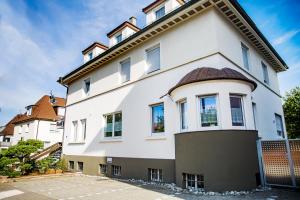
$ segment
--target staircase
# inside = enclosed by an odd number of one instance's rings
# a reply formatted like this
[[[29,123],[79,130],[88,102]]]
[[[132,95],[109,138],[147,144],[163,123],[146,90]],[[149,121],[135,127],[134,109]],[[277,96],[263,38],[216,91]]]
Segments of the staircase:
[[[57,159],[59,160],[61,155],[62,149],[62,144],[63,143],[60,142],[56,143],[41,151],[30,156],[30,159],[33,160],[39,160],[49,156],[54,157],[52,158]]]

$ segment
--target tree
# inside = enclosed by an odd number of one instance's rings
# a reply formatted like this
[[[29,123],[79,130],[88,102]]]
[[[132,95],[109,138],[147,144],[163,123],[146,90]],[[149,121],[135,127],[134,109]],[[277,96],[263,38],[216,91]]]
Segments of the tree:
[[[284,98],[284,102],[283,107],[285,118],[286,127],[289,139],[290,138],[299,138],[300,136],[300,88],[299,86],[286,93],[286,95]]]

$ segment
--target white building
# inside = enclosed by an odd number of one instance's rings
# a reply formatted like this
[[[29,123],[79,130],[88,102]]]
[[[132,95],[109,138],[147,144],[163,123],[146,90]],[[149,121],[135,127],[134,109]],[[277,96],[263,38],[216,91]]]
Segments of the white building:
[[[44,142],[44,149],[58,142],[62,142],[64,121],[65,109],[65,98],[55,97],[51,98],[49,95],[45,95],[34,104],[26,107],[27,111],[21,115],[13,122],[14,126],[14,132],[11,139],[12,145],[16,144],[21,140],[35,139],[40,140]]]
[[[187,2],[176,0],[157,0],[143,9],[146,16],[146,27],[142,29],[136,28],[135,19],[125,22],[109,33],[109,48],[104,48],[102,53],[85,61],[83,65],[64,76],[58,81],[68,87],[63,152],[71,170],[80,171],[89,174],[103,174],[125,178],[135,178],[156,181],[173,182],[184,187],[203,187],[208,190],[247,189],[255,187],[258,174],[256,143],[257,136],[266,139],[276,139],[286,137],[277,73],[287,70],[286,64],[258,29],[254,23],[235,0],[192,0]],[[131,29],[130,34],[123,36],[126,29]]]

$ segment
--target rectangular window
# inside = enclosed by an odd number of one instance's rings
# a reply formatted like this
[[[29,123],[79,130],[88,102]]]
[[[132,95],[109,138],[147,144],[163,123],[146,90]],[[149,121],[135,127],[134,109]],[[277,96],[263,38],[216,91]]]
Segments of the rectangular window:
[[[248,71],[249,69],[249,48],[245,45],[242,43],[241,44],[242,51],[243,61],[244,66]]]
[[[281,115],[277,114],[275,114],[275,119],[277,134],[280,136],[284,138],[284,136],[283,123]]]
[[[70,170],[74,170],[74,161],[69,161],[69,168]]]
[[[157,46],[155,47],[154,47],[150,49],[146,50],[147,58],[147,73],[151,73],[152,72],[160,69],[160,48],[161,47]]]
[[[90,86],[91,82],[90,84],[90,78],[89,78],[85,80],[84,81],[84,89],[85,95],[88,95],[90,91]]]
[[[100,174],[104,174],[103,175],[107,174],[107,165],[105,164],[101,164],[99,165],[100,173]]]
[[[52,133],[56,131],[56,123],[51,123],[50,126],[50,132],[52,132]]]
[[[116,36],[116,43],[120,43],[122,40],[122,34],[120,34]]]
[[[122,113],[120,112],[116,113],[115,113],[107,115],[104,116],[106,120],[105,135],[105,137],[121,137],[122,135]]]
[[[180,126],[181,130],[187,130],[188,126],[187,128],[187,104],[186,100],[179,102],[180,118]]]
[[[241,96],[237,96],[231,95],[230,98],[231,114],[232,122],[232,126],[244,126],[243,113],[242,97]]]
[[[162,103],[160,104],[159,104],[151,106],[152,116],[152,133],[160,133],[164,132],[164,104]]]
[[[161,182],[163,181],[162,176],[162,169],[152,169],[150,168],[148,169],[149,181]]]
[[[121,176],[121,166],[112,165],[112,175],[115,176]]]
[[[25,133],[28,133],[29,131],[29,124],[26,124],[25,129]]]
[[[199,189],[203,189],[204,187],[204,176],[202,175],[198,175],[183,173],[183,187],[188,188]]]
[[[83,172],[83,162],[77,162],[77,168],[78,166],[77,171],[82,172]]]
[[[74,143],[76,140],[77,142],[77,138],[78,134],[77,135],[78,127],[78,122],[77,121],[73,121],[72,124],[72,132],[71,130],[72,134]]]
[[[264,83],[269,84],[269,78],[267,66],[262,62],[261,61],[263,73]]]
[[[130,70],[131,64],[130,59],[127,59],[125,60],[120,63],[121,67],[121,81],[122,83],[126,82],[130,80]]]
[[[216,97],[217,96],[206,96],[204,97],[200,97],[200,108],[201,122],[201,126],[204,127],[214,126],[218,126],[217,112]]]
[[[86,119],[82,119],[80,120],[81,122],[81,131],[82,141],[85,141],[86,137]]]
[[[159,9],[155,12],[156,20],[164,16],[165,14],[165,7],[163,7]]]
[[[91,52],[88,54],[89,59],[90,61],[93,57],[93,52]]]

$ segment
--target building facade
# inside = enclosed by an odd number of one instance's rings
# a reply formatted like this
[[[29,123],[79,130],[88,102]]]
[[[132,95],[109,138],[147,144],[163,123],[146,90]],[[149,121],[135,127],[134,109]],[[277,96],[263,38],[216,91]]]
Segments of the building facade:
[[[277,73],[287,70],[287,66],[269,43],[259,31],[254,23],[235,0],[192,0],[187,2],[174,0],[158,0],[143,9],[147,19],[146,26],[142,29],[136,27],[135,20],[126,21],[108,34],[110,45],[100,54],[85,61],[83,65],[59,79],[60,83],[68,87],[63,153],[69,164],[69,169],[89,174],[126,178],[134,178],[154,181],[173,182],[182,187],[202,188],[209,190],[251,189],[259,183],[256,141],[259,137],[265,139],[276,139],[286,137]],[[124,38],[122,32],[126,28],[132,32]],[[89,52],[85,51],[84,56]]]

